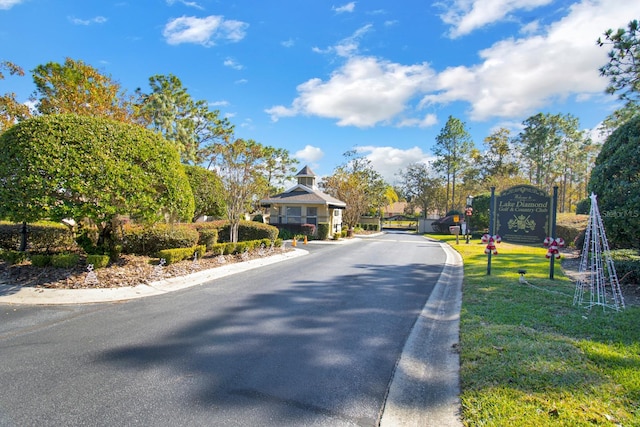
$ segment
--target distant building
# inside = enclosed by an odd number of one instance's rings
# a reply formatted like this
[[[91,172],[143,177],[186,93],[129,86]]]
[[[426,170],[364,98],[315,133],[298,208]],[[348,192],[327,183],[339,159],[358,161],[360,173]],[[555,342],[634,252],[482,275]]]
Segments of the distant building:
[[[342,231],[342,211],[346,208],[346,203],[320,191],[316,184],[316,176],[309,167],[305,166],[296,175],[297,181],[296,185],[282,193],[260,200],[260,205],[269,208],[269,224],[282,228],[292,229],[302,224],[312,224],[316,226],[321,223],[327,223],[331,234]]]

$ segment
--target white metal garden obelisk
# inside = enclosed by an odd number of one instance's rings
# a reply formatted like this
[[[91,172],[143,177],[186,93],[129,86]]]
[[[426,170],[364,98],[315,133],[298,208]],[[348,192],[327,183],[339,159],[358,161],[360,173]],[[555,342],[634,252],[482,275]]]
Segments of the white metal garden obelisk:
[[[586,230],[579,270],[579,276],[576,286],[574,297],[574,304],[585,305],[589,308],[596,306],[608,307],[618,311],[625,308],[624,300],[618,280],[598,206],[596,194],[590,195],[591,205],[589,220]]]

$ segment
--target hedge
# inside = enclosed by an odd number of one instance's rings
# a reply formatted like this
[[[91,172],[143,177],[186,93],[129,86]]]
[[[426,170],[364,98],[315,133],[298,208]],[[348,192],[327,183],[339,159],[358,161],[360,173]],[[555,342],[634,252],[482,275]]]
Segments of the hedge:
[[[203,256],[207,248],[203,245],[197,245],[189,248],[181,248],[165,249],[158,251],[157,256],[158,258],[165,259],[167,265],[169,265],[193,257],[196,252],[199,259]]]
[[[620,249],[618,250],[613,250],[610,252],[613,260],[617,276],[620,282],[626,284],[633,284],[640,285],[640,251],[631,249]]]
[[[78,264],[79,256],[76,254],[56,254],[51,256],[51,266],[59,268],[69,268],[74,266]]]
[[[22,252],[15,250],[0,250],[0,258],[9,264],[19,264],[27,260],[27,252]]]
[[[33,254],[29,256],[31,263],[31,264],[36,267],[45,267],[51,265],[52,258],[51,255],[41,254]]]
[[[202,222],[198,223],[194,223],[189,225],[197,230],[199,234],[198,245],[207,245],[207,251],[210,251],[212,246],[218,243],[218,237],[220,225],[216,223],[212,222]]]
[[[145,227],[138,225],[133,225],[127,224],[122,229],[122,234],[118,236],[118,242],[122,247],[124,253],[143,255],[154,255],[163,249],[190,248],[198,244],[199,234],[197,230],[191,226],[185,225],[156,224],[152,227]]]
[[[264,238],[268,238],[273,241],[278,237],[279,231],[277,227],[267,224],[251,221],[241,221],[239,225],[238,234],[238,241],[242,241],[259,240]],[[219,241],[226,242],[230,241],[230,225],[228,221],[214,221],[213,224],[219,224],[220,226],[218,234]]]
[[[28,249],[33,251],[50,253],[71,250],[75,248],[75,243],[73,234],[70,228],[60,223],[45,221],[27,224],[27,239]],[[0,248],[11,250],[17,250],[20,244],[22,224],[3,221],[0,224]]]
[[[86,263],[88,265],[93,265],[94,269],[103,268],[107,266],[110,260],[110,256],[108,255],[93,254],[87,256]]]

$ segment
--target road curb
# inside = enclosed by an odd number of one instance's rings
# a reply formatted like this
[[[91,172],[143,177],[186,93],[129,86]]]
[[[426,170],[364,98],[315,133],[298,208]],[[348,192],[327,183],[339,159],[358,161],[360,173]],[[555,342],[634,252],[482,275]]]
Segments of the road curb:
[[[294,249],[284,253],[199,271],[188,275],[174,277],[132,287],[81,289],[49,289],[0,284],[0,304],[23,305],[58,305],[87,304],[122,301],[159,295],[199,285],[234,274],[304,255],[308,255],[308,251],[301,249]]]
[[[447,244],[439,243],[446,255],[445,266],[431,294],[414,325],[406,342],[392,378],[380,423],[380,427],[411,426],[457,427],[462,426],[461,417],[459,366],[460,362],[457,349],[459,344],[459,322],[462,294],[463,264],[461,256]]]

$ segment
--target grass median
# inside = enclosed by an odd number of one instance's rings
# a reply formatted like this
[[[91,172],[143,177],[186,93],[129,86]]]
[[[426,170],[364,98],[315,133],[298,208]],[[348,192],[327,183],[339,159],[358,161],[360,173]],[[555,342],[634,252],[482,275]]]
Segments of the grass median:
[[[563,275],[559,262],[555,261],[555,280],[549,280],[549,261],[545,257],[546,249],[505,243],[498,244],[499,255],[492,257],[491,276],[487,275],[487,257],[484,253],[484,245],[477,239],[467,244],[461,239],[457,245],[454,236],[434,235],[430,237],[448,242],[464,259],[464,283],[460,326],[461,396],[464,424],[470,426],[640,426],[640,308],[629,306],[620,312],[600,307],[589,309],[573,305],[575,284]],[[518,269],[525,269],[527,284],[519,284]]]

